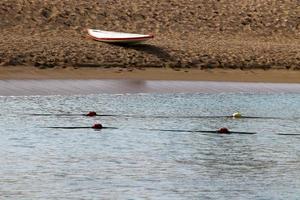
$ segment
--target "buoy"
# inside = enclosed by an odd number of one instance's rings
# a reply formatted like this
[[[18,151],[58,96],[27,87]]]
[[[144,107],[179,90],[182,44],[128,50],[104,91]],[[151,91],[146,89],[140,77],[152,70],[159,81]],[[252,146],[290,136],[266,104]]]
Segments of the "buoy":
[[[89,112],[85,115],[87,116],[92,117],[97,115],[97,113],[93,111]]]
[[[235,118],[241,118],[242,116],[240,112],[236,112],[232,114],[232,117]]]
[[[95,124],[91,127],[94,129],[102,129],[103,128],[102,124],[98,123]]]
[[[222,128],[221,128],[218,130],[217,131],[218,133],[223,134],[230,134],[230,133],[229,129],[228,129],[224,127]]]

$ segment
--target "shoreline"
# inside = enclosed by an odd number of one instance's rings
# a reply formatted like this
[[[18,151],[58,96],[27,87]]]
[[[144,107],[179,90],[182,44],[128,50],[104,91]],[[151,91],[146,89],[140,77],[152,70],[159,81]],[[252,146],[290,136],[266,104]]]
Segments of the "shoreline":
[[[292,70],[264,70],[258,69],[248,70],[226,69],[217,69],[205,70],[189,68],[171,69],[173,68],[96,68],[89,67],[81,68],[67,67],[65,68],[61,67],[46,69],[41,69],[29,66],[7,66],[5,67],[0,67],[0,80],[47,80],[51,79],[60,80],[87,80],[91,79],[96,80],[105,80],[109,79],[122,80],[167,80],[190,81],[206,81],[229,82],[251,82],[274,83],[300,83],[300,71]]]
[[[223,93],[262,93],[266,94],[275,93],[295,93],[300,94],[300,84],[282,83],[273,83],[225,82],[201,81],[188,81],[156,80],[107,80],[109,79],[95,80],[90,79],[84,80],[55,80],[0,80],[0,96],[26,96],[71,95],[81,95],[104,94],[135,94],[140,93],[144,94],[155,93],[208,93],[212,94]]]

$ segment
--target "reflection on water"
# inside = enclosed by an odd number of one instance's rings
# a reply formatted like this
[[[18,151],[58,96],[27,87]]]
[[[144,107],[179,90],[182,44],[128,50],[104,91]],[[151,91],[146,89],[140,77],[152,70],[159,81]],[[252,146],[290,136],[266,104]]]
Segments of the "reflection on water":
[[[203,93],[218,93],[225,92],[229,93],[231,92],[235,93],[239,92],[262,93],[300,93],[300,84],[291,84],[259,83],[248,83],[226,82],[198,81],[172,81],[140,80],[41,80],[0,80],[0,96],[10,96],[49,95],[84,95],[104,93],[110,94],[127,93]]]
[[[264,94],[220,93],[218,94],[140,94],[116,95],[58,96],[0,97],[0,163],[0,196],[4,199],[189,199],[300,199],[300,136],[282,136],[275,133],[300,133],[300,94]],[[170,132],[147,130],[146,129],[214,130],[224,126],[229,127],[231,130],[257,132],[257,135],[222,135],[192,132]],[[179,118],[178,116],[216,116],[228,115],[237,111],[250,116],[280,117],[278,119],[187,118]],[[70,116],[40,116],[26,115],[26,113],[85,113],[94,109],[98,114],[115,114],[119,116],[110,116],[90,118],[78,115]],[[107,126],[120,128],[97,131],[89,129],[67,130],[40,128],[47,126],[90,126],[96,122],[100,122]],[[168,118],[142,117],[137,116],[169,116]],[[129,114],[137,117],[124,116]]]

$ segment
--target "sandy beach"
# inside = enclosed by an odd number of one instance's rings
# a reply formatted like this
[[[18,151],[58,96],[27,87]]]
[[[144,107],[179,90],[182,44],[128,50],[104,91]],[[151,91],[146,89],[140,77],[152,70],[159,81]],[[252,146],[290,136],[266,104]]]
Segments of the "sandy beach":
[[[154,1],[150,2],[134,0],[106,1],[86,1],[30,0],[26,1],[16,0],[2,0],[0,4],[0,95],[69,94],[101,92],[136,92],[180,92],[235,91],[251,91],[255,90],[260,91],[259,87],[245,89],[240,82],[275,83],[300,83],[300,49],[299,2],[295,0],[273,1],[260,0],[255,3],[247,0],[226,2],[201,0],[197,1],[173,0]],[[95,41],[87,37],[87,28],[97,28],[104,30],[137,33],[154,34],[154,39],[146,43],[137,45],[124,45],[108,44]],[[214,88],[214,83],[221,85],[225,82],[239,82],[232,87],[226,88]],[[204,84],[200,81],[212,81],[213,86]],[[150,81],[154,81],[155,87],[149,87]],[[265,91],[272,91],[273,85]],[[180,81],[186,81],[183,87]],[[147,87],[143,84],[135,84],[147,82]],[[161,83],[170,84],[162,87]],[[189,80],[194,83],[187,84]],[[97,84],[96,88],[91,84]]]
[[[1,0],[0,5],[0,66],[6,67],[15,66],[33,66],[39,68],[50,68],[70,66],[78,68],[92,67],[97,68],[106,68],[117,67],[128,69],[135,67],[149,68],[153,67],[166,68],[190,68],[206,70],[217,69],[238,69],[242,70],[273,69],[300,70],[300,49],[299,0],[285,0],[281,1],[267,0],[252,1],[248,0],[218,1],[207,0],[189,1],[182,0],[144,1],[135,0],[105,1],[88,1],[30,0],[26,1],[16,0]],[[87,38],[87,28],[134,33],[154,34],[154,39],[144,44],[134,46],[114,45],[94,41]]]

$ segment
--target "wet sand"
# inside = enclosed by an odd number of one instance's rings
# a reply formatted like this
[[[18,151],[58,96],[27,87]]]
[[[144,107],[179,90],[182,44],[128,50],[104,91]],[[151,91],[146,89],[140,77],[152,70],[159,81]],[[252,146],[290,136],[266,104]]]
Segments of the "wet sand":
[[[300,84],[289,84],[267,83],[252,83],[230,82],[197,81],[170,81],[148,80],[0,80],[0,96],[20,96],[43,95],[77,95],[100,94],[116,94],[139,93],[212,93],[233,92],[256,93],[300,93]]]
[[[72,67],[63,68],[40,69],[33,67],[28,67],[21,66],[17,67],[0,67],[0,79],[5,80],[23,80],[60,79],[122,79],[145,80],[174,80],[197,81],[221,81],[254,82],[288,83],[300,83],[300,71],[290,70],[244,70],[220,69],[204,70],[184,68],[185,69],[157,68],[111,68],[107,69],[99,68],[80,68],[76,69]]]
[[[81,95],[107,93],[119,94],[132,93],[209,93],[232,92],[260,93],[279,92],[293,92],[300,93],[300,71],[275,70],[271,71],[256,70],[252,71],[232,70],[205,70],[186,69],[178,71],[171,69],[150,69],[142,70],[134,69],[124,71],[119,69],[96,69],[92,68],[84,69],[63,68],[42,70],[30,67],[16,67],[0,71],[0,96],[56,95]]]

